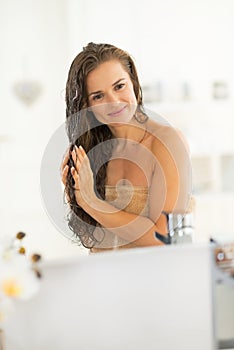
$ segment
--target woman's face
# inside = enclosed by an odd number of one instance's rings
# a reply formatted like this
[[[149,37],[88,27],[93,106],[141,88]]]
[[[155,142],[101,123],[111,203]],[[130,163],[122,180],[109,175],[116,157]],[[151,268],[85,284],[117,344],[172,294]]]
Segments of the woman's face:
[[[95,69],[88,74],[86,84],[87,84],[88,102],[89,109],[91,109],[95,115],[95,116],[101,123],[110,124],[128,123],[132,119],[137,107],[137,102],[133,87],[133,85],[129,75],[124,69],[121,63],[117,60],[111,60],[101,64]]]

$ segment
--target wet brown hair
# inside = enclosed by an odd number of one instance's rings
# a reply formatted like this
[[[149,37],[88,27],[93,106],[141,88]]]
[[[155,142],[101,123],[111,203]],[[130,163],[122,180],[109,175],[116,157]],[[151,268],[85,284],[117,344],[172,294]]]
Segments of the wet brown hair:
[[[75,58],[72,63],[68,75],[66,86],[66,124],[69,140],[71,145],[70,150],[72,150],[74,145],[82,145],[88,155],[94,176],[95,188],[96,195],[105,200],[105,187],[107,171],[107,164],[110,159],[114,145],[114,138],[108,126],[97,121],[93,113],[87,109],[88,105],[88,97],[86,81],[88,74],[104,62],[112,60],[116,60],[120,62],[123,68],[129,75],[132,82],[139,109],[143,112],[142,99],[142,91],[139,82],[135,65],[132,58],[126,51],[109,44],[101,44],[89,43]],[[77,204],[75,197],[74,185],[74,181],[69,170],[65,191],[69,198],[69,204],[71,209],[68,215],[68,224],[75,236],[82,245],[87,248],[93,247],[99,242],[94,236],[94,230],[99,224]],[[73,166],[73,162],[70,155],[69,166]]]

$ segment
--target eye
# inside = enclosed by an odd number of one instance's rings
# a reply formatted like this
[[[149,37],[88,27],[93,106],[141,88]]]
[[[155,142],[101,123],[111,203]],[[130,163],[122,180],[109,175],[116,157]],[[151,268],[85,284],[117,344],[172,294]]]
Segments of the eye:
[[[93,101],[97,101],[101,99],[103,96],[103,94],[98,94],[94,96],[93,96],[92,100],[93,98]]]
[[[119,83],[121,84],[117,84],[115,87],[115,90],[119,90],[124,89],[122,88],[126,85],[123,83]]]

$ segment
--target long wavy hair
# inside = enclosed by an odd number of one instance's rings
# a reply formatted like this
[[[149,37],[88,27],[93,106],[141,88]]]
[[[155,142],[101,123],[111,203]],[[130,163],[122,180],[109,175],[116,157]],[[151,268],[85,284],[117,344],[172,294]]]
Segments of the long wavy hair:
[[[139,110],[143,113],[142,96],[142,92],[134,62],[128,53],[121,49],[109,44],[101,44],[89,43],[75,58],[72,63],[68,75],[66,86],[66,127],[68,136],[70,143],[70,153],[75,145],[82,145],[89,158],[91,167],[94,175],[95,190],[96,194],[100,198],[105,199],[105,188],[107,173],[107,166],[112,154],[114,143],[114,137],[108,126],[97,121],[92,111],[88,110],[88,97],[86,81],[88,74],[104,62],[112,60],[118,60],[121,64],[124,70],[129,74],[137,101]],[[94,231],[97,226],[101,225],[95,220],[78,205],[75,198],[74,181],[69,170],[65,188],[65,192],[68,194],[70,209],[68,216],[68,224],[75,236],[82,245],[87,248],[92,248],[95,244],[99,242],[94,235]],[[71,154],[68,166],[74,166]]]

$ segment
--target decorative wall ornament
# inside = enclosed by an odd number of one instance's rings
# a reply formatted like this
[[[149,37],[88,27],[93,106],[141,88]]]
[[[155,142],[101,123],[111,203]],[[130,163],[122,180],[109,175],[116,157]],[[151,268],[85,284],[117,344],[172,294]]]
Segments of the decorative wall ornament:
[[[42,91],[42,87],[40,83],[36,81],[29,81],[24,80],[26,81],[21,81],[15,84],[14,87],[14,91],[17,97],[27,105],[32,105],[36,100],[38,98]]]

